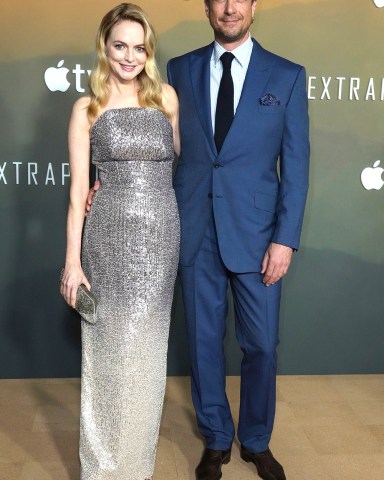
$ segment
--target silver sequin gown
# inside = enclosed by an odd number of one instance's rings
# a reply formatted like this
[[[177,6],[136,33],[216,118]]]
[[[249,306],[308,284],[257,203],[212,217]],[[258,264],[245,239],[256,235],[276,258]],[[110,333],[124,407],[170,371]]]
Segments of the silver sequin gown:
[[[166,379],[166,360],[171,306],[179,252],[179,219],[172,182],[173,140],[172,128],[167,118],[158,110],[147,108],[124,108],[108,110],[101,115],[91,129],[92,162],[98,167],[102,186],[95,195],[91,211],[86,221],[83,239],[82,264],[98,303],[97,322],[93,325],[82,321],[82,379],[80,441],[81,480],[144,480],[153,474]]]

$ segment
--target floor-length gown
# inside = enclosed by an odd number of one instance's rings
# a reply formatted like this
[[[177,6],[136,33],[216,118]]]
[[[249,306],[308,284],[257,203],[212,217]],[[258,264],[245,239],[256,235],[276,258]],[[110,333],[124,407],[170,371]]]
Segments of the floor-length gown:
[[[95,195],[90,213],[86,221],[83,239],[82,264],[98,303],[96,324],[82,322],[82,381],[80,435],[81,480],[144,480],[153,474],[157,442],[165,388],[167,347],[171,306],[179,252],[179,219],[172,182],[173,136],[171,124],[164,114],[153,108],[123,108],[108,110],[101,114],[91,129],[91,160],[98,168],[102,187]]]

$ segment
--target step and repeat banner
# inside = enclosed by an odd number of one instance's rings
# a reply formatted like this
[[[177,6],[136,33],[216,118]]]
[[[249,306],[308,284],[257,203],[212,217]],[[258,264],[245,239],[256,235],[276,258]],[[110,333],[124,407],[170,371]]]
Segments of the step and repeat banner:
[[[252,34],[265,48],[306,66],[311,124],[311,182],[300,251],[295,254],[293,264],[284,284],[281,314],[279,358],[280,374],[384,373],[384,71],[383,52],[384,0],[259,0]],[[67,151],[67,125],[73,102],[87,91],[87,79],[94,62],[94,37],[102,16],[119,2],[82,0],[13,2],[2,0],[0,20],[0,374],[2,378],[33,377],[72,377],[80,375],[80,325],[78,316],[68,308],[58,293],[58,280],[65,254],[65,226],[70,178]],[[143,0],[138,2],[149,14],[158,34],[159,46],[158,59],[163,76],[168,59],[212,41],[212,33],[205,15],[203,0]],[[169,355],[169,374],[189,374],[180,284],[176,283]],[[241,356],[234,336],[233,315],[230,311],[226,344],[229,374],[239,374]]]

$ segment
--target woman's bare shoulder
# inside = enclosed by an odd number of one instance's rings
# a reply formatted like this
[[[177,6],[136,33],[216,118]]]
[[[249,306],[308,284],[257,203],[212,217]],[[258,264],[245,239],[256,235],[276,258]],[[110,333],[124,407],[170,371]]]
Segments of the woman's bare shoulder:
[[[90,96],[83,96],[76,100],[73,105],[71,117],[71,122],[80,126],[89,128],[90,125],[88,117],[88,108],[90,101]]]
[[[164,83],[160,86],[162,86],[162,93],[164,104],[164,106],[168,109],[173,111],[178,109],[178,98],[176,92],[172,86],[168,84]]]
[[[85,112],[85,114],[90,103],[90,96],[83,96],[76,100],[73,105],[73,111],[76,112]]]

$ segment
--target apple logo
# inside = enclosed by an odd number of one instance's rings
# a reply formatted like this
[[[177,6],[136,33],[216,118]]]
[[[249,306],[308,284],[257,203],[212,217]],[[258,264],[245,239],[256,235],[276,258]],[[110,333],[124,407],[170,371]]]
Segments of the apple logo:
[[[367,191],[372,189],[379,190],[383,187],[384,183],[382,178],[382,174],[384,171],[384,169],[380,167],[379,168],[380,160],[377,160],[373,165],[373,167],[368,167],[363,170],[361,174],[361,180],[362,184]]]
[[[380,8],[384,7],[384,0],[373,0],[375,5],[379,8]]]
[[[58,62],[57,68],[53,67],[48,68],[45,72],[44,77],[45,83],[49,90],[53,92],[57,91],[66,92],[70,85],[66,77],[69,71],[67,68],[63,67],[64,59]]]

